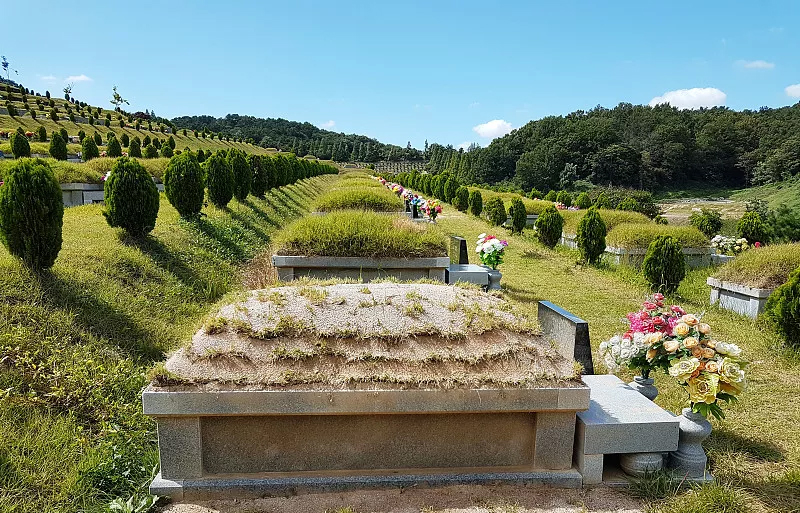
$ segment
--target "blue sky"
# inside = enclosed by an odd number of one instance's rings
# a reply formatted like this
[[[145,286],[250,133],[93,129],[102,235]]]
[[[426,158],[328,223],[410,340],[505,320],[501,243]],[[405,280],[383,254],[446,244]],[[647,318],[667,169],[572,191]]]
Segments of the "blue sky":
[[[800,101],[800,1],[546,1],[472,2],[305,1],[155,2],[15,2],[1,0],[3,22],[0,51],[19,72],[17,78],[30,88],[60,93],[66,82],[75,82],[73,96],[93,104],[108,106],[113,84],[131,103],[131,110],[153,109],[160,116],[233,113],[306,121],[332,130],[369,135],[389,143],[422,147],[424,140],[456,145],[473,141],[485,146],[494,137],[542,116],[622,102],[649,103],[660,98],[680,107],[721,104],[737,109],[790,105]]]

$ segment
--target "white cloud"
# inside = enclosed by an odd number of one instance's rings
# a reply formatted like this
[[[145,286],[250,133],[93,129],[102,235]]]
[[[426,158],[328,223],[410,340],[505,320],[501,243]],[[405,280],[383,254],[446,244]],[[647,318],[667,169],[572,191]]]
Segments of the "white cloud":
[[[512,125],[504,120],[496,119],[473,127],[473,131],[477,133],[480,136],[486,138],[493,139],[507,134],[513,130]]]
[[[56,79],[56,77],[52,75],[47,75],[43,76],[38,77],[43,81],[55,81]]]
[[[321,128],[332,128],[335,126],[335,122],[334,120],[330,120],[320,125]]]
[[[741,60],[736,62],[740,66],[747,69],[773,69],[776,64],[762,60],[758,60],[750,61]]]
[[[650,106],[655,106],[659,104],[667,104],[680,109],[695,109],[703,107],[708,107],[725,105],[727,95],[722,91],[716,88],[690,88],[666,92],[661,96],[654,97],[649,103]]]
[[[798,84],[791,85],[785,88],[785,91],[788,96],[794,98],[800,98],[800,83]]]
[[[92,81],[92,79],[84,74],[80,74],[82,75],[76,75],[67,77],[64,81],[68,83],[71,82],[85,82]]]

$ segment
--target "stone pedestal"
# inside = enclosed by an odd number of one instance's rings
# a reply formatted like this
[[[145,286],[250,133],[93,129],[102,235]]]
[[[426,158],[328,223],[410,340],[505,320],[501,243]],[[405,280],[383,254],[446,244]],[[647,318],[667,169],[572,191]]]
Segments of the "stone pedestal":
[[[714,478],[707,470],[707,457],[701,443],[711,434],[712,428],[708,420],[701,414],[692,412],[691,408],[683,408],[681,416],[678,417],[680,429],[680,433],[678,449],[670,454],[669,461],[669,467],[688,479],[695,481],[710,481]]]
[[[663,457],[661,453],[631,453],[629,454],[624,454],[620,456],[620,466],[626,474],[636,477],[643,477],[650,473],[663,469]]]

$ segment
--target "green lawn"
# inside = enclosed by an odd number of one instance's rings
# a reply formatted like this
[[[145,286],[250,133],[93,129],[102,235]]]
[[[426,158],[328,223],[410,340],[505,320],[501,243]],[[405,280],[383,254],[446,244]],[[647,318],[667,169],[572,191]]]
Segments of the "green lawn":
[[[190,337],[210,308],[226,294],[240,289],[251,259],[266,249],[275,230],[305,212],[318,194],[337,180],[330,174],[271,191],[263,201],[251,197],[244,204],[233,201],[225,211],[209,207],[198,221],[182,221],[163,196],[157,226],[149,238],[134,240],[107,226],[98,205],[69,208],[64,215],[64,246],[52,271],[30,274],[0,246],[0,506],[2,512],[103,511],[110,498],[131,495],[137,485],[146,485],[157,460],[152,422],[141,414],[140,390],[153,363],[164,359],[165,353]]]
[[[759,323],[709,305],[709,292],[704,279],[712,272],[709,268],[690,272],[671,301],[682,304],[689,311],[702,313],[719,339],[739,344],[751,362],[748,371],[749,386],[738,405],[726,408],[727,418],[722,422],[714,422],[714,432],[706,445],[717,484],[707,486],[697,492],[680,494],[652,507],[661,511],[797,511],[800,501],[800,405],[796,398],[800,395],[800,356],[785,349],[774,333]],[[486,222],[446,207],[445,215],[440,216],[438,223],[446,232],[463,236],[471,243],[484,231],[509,240],[506,261],[500,268],[503,273],[502,284],[507,298],[535,315],[537,300],[550,300],[589,321],[591,339],[597,361],[597,347],[602,340],[625,330],[624,315],[638,307],[648,294],[647,284],[639,274],[627,267],[600,269],[577,264],[578,253],[562,248],[548,249],[538,243],[528,230],[521,236],[511,236],[508,230],[490,227]],[[655,375],[656,383],[661,393],[656,401],[666,409],[679,413],[686,395],[667,375]],[[471,262],[478,263],[476,253],[469,251]]]

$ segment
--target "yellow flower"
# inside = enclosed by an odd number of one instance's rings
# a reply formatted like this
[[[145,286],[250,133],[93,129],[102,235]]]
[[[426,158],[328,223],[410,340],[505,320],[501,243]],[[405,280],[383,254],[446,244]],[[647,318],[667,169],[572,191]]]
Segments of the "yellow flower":
[[[657,355],[658,351],[655,349],[649,349],[646,354],[646,358],[648,361],[652,361]]]
[[[692,374],[700,365],[700,361],[696,358],[684,358],[671,361],[671,366],[669,370],[669,374],[682,382],[686,382],[690,378]]]
[[[661,332],[656,332],[645,335],[643,342],[648,347],[654,344],[660,342],[664,338],[664,334]]]
[[[705,345],[710,348],[716,348],[717,342],[718,341],[708,339],[703,341],[704,345]]]
[[[711,329],[710,325],[709,325],[705,323],[701,323],[699,324],[698,324],[697,328],[700,333],[704,335],[708,335],[710,333]]]
[[[741,383],[744,379],[744,372],[741,368],[741,365],[736,361],[730,358],[723,358],[721,363],[719,372],[721,380],[727,383]]]
[[[690,327],[688,324],[681,322],[676,325],[674,329],[675,333],[679,336],[684,337],[688,335],[690,331]]]
[[[702,403],[711,404],[716,401],[716,396],[719,390],[719,378],[718,374],[702,373],[700,375],[688,381],[688,390],[691,402],[696,403]]]
[[[702,350],[702,354],[703,358],[710,359],[714,357],[716,353],[714,349],[710,348],[705,348]]]
[[[699,342],[696,338],[692,337],[688,337],[684,339],[683,344],[685,348],[690,349],[691,349],[698,346]]]
[[[680,342],[678,340],[672,339],[664,342],[663,346],[666,351],[670,353],[674,353],[678,350],[680,346]]]
[[[702,358],[704,353],[703,354],[703,349],[699,347],[693,347],[691,350],[691,354],[696,358]]]
[[[685,323],[690,326],[696,326],[699,322],[699,321],[696,316],[695,316],[691,314],[686,314],[679,320],[684,323]]]

